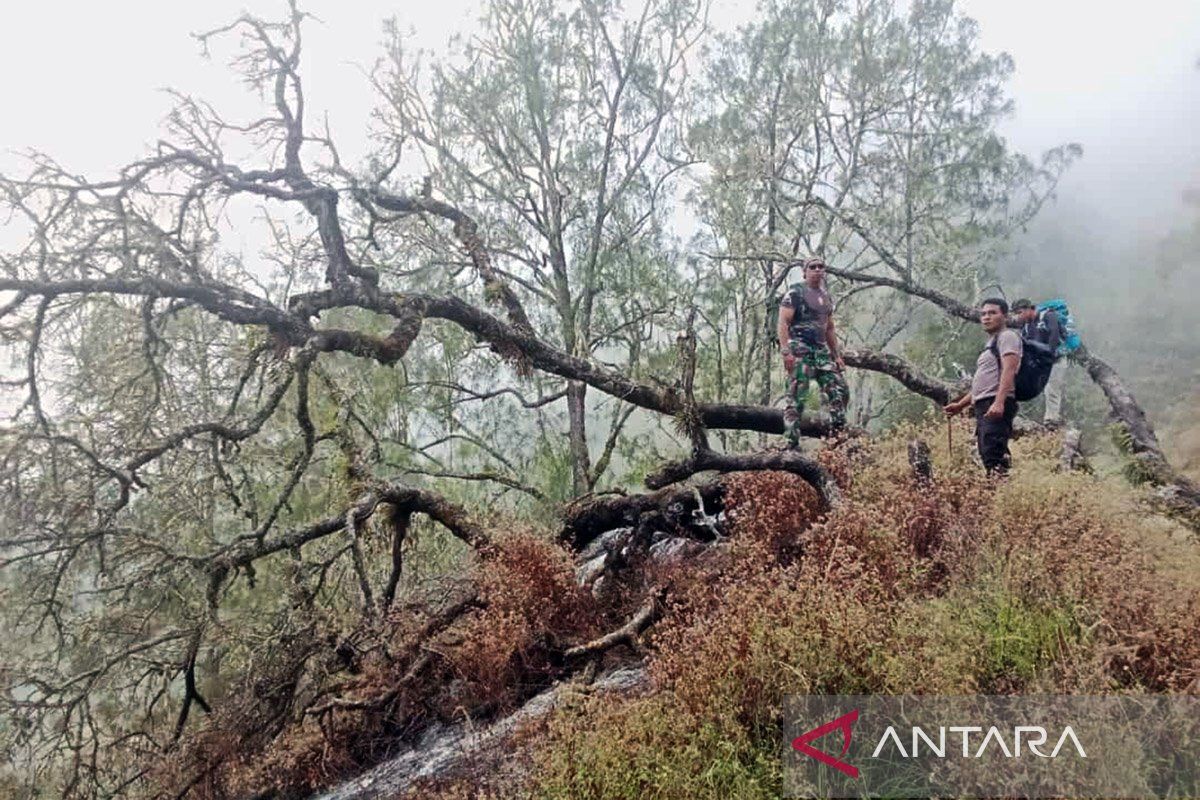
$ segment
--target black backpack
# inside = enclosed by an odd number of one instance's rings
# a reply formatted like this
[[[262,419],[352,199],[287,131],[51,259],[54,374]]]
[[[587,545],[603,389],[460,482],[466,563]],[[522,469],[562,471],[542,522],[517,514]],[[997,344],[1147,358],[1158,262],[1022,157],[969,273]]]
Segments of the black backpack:
[[[784,297],[791,296],[794,314],[788,336],[791,336],[810,319],[810,310],[804,299],[803,291],[806,285],[802,282],[798,282],[790,285],[785,293],[771,295],[766,302],[767,313],[765,317],[766,329],[765,333],[768,341],[774,343],[777,335],[777,322],[779,310]]]
[[[1022,402],[1032,400],[1042,393],[1049,379],[1051,371],[1057,359],[1056,353],[1045,343],[1022,337],[1023,349],[1019,368],[1014,383],[1014,395],[1016,400]],[[994,340],[988,345],[1002,370],[1002,362],[996,341]]]
[[[765,304],[766,312],[764,316],[765,329],[764,333],[767,341],[776,345],[777,333],[777,323],[779,310],[784,297],[793,293],[799,284],[794,284],[782,293],[773,293],[767,297]]]

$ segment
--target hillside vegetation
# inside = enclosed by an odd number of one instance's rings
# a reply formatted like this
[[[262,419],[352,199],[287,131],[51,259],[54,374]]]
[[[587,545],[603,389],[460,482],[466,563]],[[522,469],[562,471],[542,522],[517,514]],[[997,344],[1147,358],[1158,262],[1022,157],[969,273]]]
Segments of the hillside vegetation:
[[[850,440],[822,457],[841,483],[841,503],[827,515],[818,514],[815,491],[794,476],[776,471],[727,475],[722,540],[666,564],[649,559],[626,566],[619,582],[595,594],[577,589],[569,553],[535,530],[509,534],[498,544],[503,554],[472,576],[484,607],[460,619],[427,648],[440,664],[419,681],[379,671],[368,656],[352,681],[335,681],[350,701],[324,716],[301,713],[271,741],[239,738],[239,730],[215,723],[186,747],[192,757],[222,757],[207,780],[207,797],[301,797],[406,746],[433,717],[473,717],[482,726],[529,695],[528,684],[570,671],[546,659],[548,642],[583,643],[655,593],[662,597],[662,615],[632,649],[624,643],[606,651],[599,669],[645,659],[650,681],[631,696],[588,695],[586,678],[576,677],[568,701],[454,774],[410,788],[407,798],[769,798],[782,796],[780,706],[788,694],[938,693],[947,694],[1196,692],[1200,685],[1200,557],[1186,528],[1146,510],[1150,495],[1119,480],[1059,471],[1058,436],[1026,436],[1016,446],[1011,478],[994,484],[970,461],[966,426],[959,427],[954,455],[947,453],[944,425],[902,430],[878,441]],[[932,443],[933,482],[919,482],[908,463],[907,442],[916,436]],[[394,647],[413,631],[395,619],[373,632],[375,646]]]

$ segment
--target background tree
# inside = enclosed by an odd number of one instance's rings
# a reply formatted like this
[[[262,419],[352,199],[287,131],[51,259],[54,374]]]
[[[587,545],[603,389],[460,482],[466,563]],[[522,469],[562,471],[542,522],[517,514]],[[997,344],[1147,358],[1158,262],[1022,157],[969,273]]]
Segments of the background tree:
[[[579,358],[599,355],[631,375],[643,374],[661,348],[654,334],[672,312],[674,273],[670,237],[663,229],[672,210],[672,189],[678,172],[688,166],[678,142],[686,87],[686,59],[705,29],[705,4],[680,0],[649,2],[628,20],[617,15],[615,4],[589,1],[570,6],[535,0],[490,3],[480,35],[461,42],[452,56],[435,61],[425,76],[394,34],[390,58],[375,78],[387,102],[382,114],[384,133],[398,145],[412,144],[428,170],[426,181],[456,206],[472,209],[486,235],[495,274],[510,284],[538,334]],[[586,383],[568,380],[565,390],[573,494],[591,490],[605,471],[632,407],[614,402],[598,459],[592,456],[587,420],[598,408],[588,404]],[[416,246],[434,254],[444,252],[445,241],[410,239],[402,231],[393,247]]]
[[[710,170],[697,196],[704,226],[700,243],[719,260],[704,267],[724,276],[736,293],[737,323],[725,325],[742,374],[758,373],[758,402],[770,402],[777,347],[760,335],[765,304],[787,280],[789,263],[798,256],[821,254],[837,269],[885,277],[975,298],[994,273],[994,261],[1016,231],[1034,216],[1079,148],[1070,144],[1045,154],[1039,167],[1009,149],[995,127],[1012,108],[1002,88],[1013,67],[1009,56],[981,53],[975,23],[957,12],[952,1],[917,2],[902,14],[891,3],[767,2],[755,22],[720,40],[701,96],[708,99],[709,116],[693,131],[693,142]],[[895,342],[912,348],[920,364],[942,373],[957,337],[944,329],[944,318],[903,292],[868,292],[848,286],[840,293],[838,320],[848,345],[880,350]],[[860,424],[880,413],[876,395],[882,387],[859,374],[852,394]],[[938,347],[921,349],[912,334],[936,319]]]
[[[580,405],[585,382],[617,400],[675,416],[688,406],[669,383],[645,383],[587,356],[626,341],[635,373],[658,307],[627,296],[656,253],[660,194],[676,168],[658,155],[686,48],[701,19],[695,6],[663,4],[617,34],[614,9],[586,4],[543,25],[535,7],[495,6],[498,46],[509,22],[536,26],[480,73],[524,88],[509,97],[531,116],[513,118],[559,149],[520,163],[544,168],[545,194],[532,182],[513,191],[535,193],[525,217],[508,217],[507,225],[551,217],[540,246],[508,250],[502,195],[477,198],[499,229],[494,251],[474,217],[426,189],[401,194],[395,168],[405,154],[392,149],[359,172],[342,163],[330,134],[310,129],[300,68],[302,11],[275,24],[247,16],[199,38],[205,46],[238,41],[234,64],[270,106],[266,117],[247,123],[224,120],[209,104],[182,94],[156,151],[105,181],[90,181],[37,154],[27,177],[2,181],[6,211],[27,228],[28,240],[3,260],[1,320],[15,369],[4,385],[13,414],[3,449],[5,630],[31,647],[4,657],[5,754],[30,784],[71,795],[111,796],[139,784],[148,759],[171,750],[199,712],[222,707],[249,682],[259,704],[247,723],[267,737],[291,714],[302,678],[343,651],[330,645],[379,620],[403,598],[435,619],[469,609],[428,558],[429,547],[410,542],[418,514],[438,522],[456,542],[443,548],[443,571],[460,572],[472,552],[489,551],[489,536],[456,505],[403,475],[486,482],[547,499],[527,478],[523,452],[555,449],[552,430],[514,425],[501,409],[482,425],[456,416],[459,401],[511,400],[535,411],[562,397],[532,372],[572,382]],[[553,131],[546,124],[538,72],[529,72],[531,53],[557,37],[560,69],[577,71],[561,88]],[[777,425],[777,411],[706,405],[701,413],[708,424]],[[418,143],[444,168],[435,175],[455,190],[471,179],[412,129],[394,137]],[[563,50],[563,37],[580,26],[597,34],[594,70]],[[264,236],[262,252],[245,258],[221,242],[230,230],[253,223]],[[493,382],[475,390],[459,382],[474,340],[493,348],[474,375],[495,371]],[[601,474],[628,411],[620,409],[600,460],[575,476],[587,487]],[[383,115],[409,125],[402,81]],[[559,298],[530,315],[511,284],[535,298]],[[443,321],[403,363],[426,321]],[[434,115],[438,134],[470,136]],[[601,150],[570,125],[594,132],[600,118]],[[499,258],[540,270],[515,276]],[[585,433],[577,404],[577,445]]]

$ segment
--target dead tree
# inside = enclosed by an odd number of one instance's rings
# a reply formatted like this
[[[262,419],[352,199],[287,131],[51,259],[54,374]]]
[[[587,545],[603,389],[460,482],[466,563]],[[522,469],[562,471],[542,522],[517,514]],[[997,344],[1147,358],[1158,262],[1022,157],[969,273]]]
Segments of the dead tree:
[[[465,564],[494,555],[493,537],[468,510],[410,476],[436,474],[518,489],[545,503],[501,450],[492,448],[496,471],[460,472],[436,456],[437,441],[488,443],[458,427],[431,443],[390,438],[365,417],[358,395],[403,369],[419,338],[435,325],[450,326],[495,352],[513,383],[477,400],[507,392],[533,413],[584,385],[629,407],[690,421],[694,442],[713,427],[782,432],[779,409],[696,397],[692,389],[642,380],[547,338],[521,301],[524,288],[501,268],[474,217],[425,191],[405,192],[388,165],[360,176],[343,167],[330,135],[309,129],[300,66],[303,14],[295,9],[275,24],[247,16],[199,38],[207,45],[229,35],[241,38],[240,68],[271,105],[266,117],[246,125],[223,120],[205,103],[181,95],[171,119],[172,137],[109,180],[91,181],[39,155],[25,178],[0,178],[0,201],[30,236],[0,261],[0,333],[18,368],[1,376],[13,422],[1,431],[0,474],[7,533],[0,539],[0,569],[22,592],[5,625],[33,643],[17,669],[5,665],[2,708],[24,741],[36,742],[29,767],[57,770],[49,780],[73,793],[110,796],[128,786],[144,753],[166,749],[196,727],[197,711],[220,713],[222,697],[208,688],[228,660],[282,659],[298,669],[317,652],[350,663],[325,602],[334,586],[345,587],[363,627],[404,610],[405,544],[425,519],[447,534]],[[598,496],[560,510],[565,537],[577,543],[629,519],[657,514],[668,524],[720,495],[715,481],[636,497]],[[404,253],[380,254],[381,230],[405,224],[447,235],[445,256],[484,286],[482,303],[449,291],[402,288]],[[222,215],[248,203],[269,209],[272,255],[281,265],[277,283],[218,248]],[[288,710],[297,681],[290,666],[277,686],[261,688],[279,714]],[[409,449],[432,466],[389,465],[383,446]],[[553,389],[527,400],[520,380],[544,379]],[[88,663],[60,656],[87,641]],[[138,713],[105,714],[113,699]],[[819,471],[792,459],[790,468],[815,478]]]

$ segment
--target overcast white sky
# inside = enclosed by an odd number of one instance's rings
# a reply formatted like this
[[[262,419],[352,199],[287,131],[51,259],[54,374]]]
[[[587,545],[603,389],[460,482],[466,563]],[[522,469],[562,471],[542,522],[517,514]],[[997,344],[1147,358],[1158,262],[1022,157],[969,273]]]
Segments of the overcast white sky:
[[[1184,188],[1200,185],[1200,6],[1196,0],[1142,0],[1136,3],[1110,3],[1093,0],[961,0],[965,11],[980,21],[984,49],[1010,51],[1018,68],[1009,88],[1018,112],[1004,128],[1014,145],[1031,154],[1070,139],[1084,144],[1086,156],[1061,187],[1060,206],[1086,209],[1124,230],[1154,230],[1176,211]],[[259,109],[221,60],[204,61],[189,33],[224,24],[244,9],[275,18],[285,6],[283,0],[207,0],[203,3],[132,0],[57,2],[9,2],[0,22],[0,149],[0,169],[12,169],[11,151],[33,147],[48,152],[73,169],[97,177],[138,156],[157,138],[158,125],[171,102],[159,89],[170,85],[209,99],[232,116],[251,116]],[[381,53],[382,19],[394,15],[416,31],[416,44],[437,48],[453,31],[471,27],[479,0],[382,2],[378,0],[308,0],[303,6],[323,21],[306,31],[305,75],[311,110],[329,110],[334,133],[353,156],[373,100],[360,72]],[[717,0],[712,19],[728,27],[752,15],[751,4]]]

